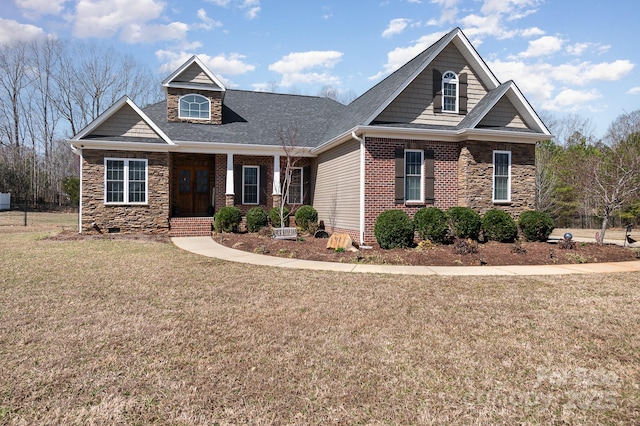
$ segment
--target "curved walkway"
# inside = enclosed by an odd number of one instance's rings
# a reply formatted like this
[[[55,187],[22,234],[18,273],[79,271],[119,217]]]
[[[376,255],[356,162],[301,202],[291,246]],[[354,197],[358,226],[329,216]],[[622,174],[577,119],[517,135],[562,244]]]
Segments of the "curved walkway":
[[[384,273],[389,274],[471,276],[488,275],[546,275],[633,272],[640,272],[640,261],[604,263],[555,265],[493,266],[413,266],[357,264],[314,261],[284,258],[258,254],[232,249],[215,242],[210,236],[202,237],[175,237],[171,238],[174,245],[181,249],[197,254],[229,261],[249,264],[301,269],[365,273]]]

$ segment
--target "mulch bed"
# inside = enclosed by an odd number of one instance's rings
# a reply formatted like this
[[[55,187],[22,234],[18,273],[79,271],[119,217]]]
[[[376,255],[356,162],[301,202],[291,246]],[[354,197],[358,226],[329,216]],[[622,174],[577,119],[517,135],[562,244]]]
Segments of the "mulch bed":
[[[230,233],[214,234],[212,238],[225,246],[244,251],[280,257],[333,262],[402,265],[446,266],[501,265],[542,265],[611,262],[636,260],[637,250],[614,245],[598,245],[594,243],[576,243],[574,249],[562,249],[555,243],[524,242],[518,243],[504,243],[490,242],[477,244],[477,253],[459,254],[461,248],[454,244],[442,245],[429,245],[422,247],[384,250],[374,243],[371,248],[353,252],[349,251],[339,252],[333,249],[326,249],[328,239],[318,239],[310,235],[299,235],[299,240],[276,240],[267,235],[252,233]]]

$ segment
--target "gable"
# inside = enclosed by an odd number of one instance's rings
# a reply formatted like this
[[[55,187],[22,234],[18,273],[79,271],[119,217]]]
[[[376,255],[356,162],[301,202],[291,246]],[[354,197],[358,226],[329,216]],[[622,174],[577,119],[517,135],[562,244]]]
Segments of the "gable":
[[[477,127],[481,128],[484,127],[513,128],[524,129],[528,128],[521,116],[510,100],[506,97],[502,97],[480,122]]]
[[[467,107],[469,111],[486,95],[487,90],[475,72],[455,44],[449,43],[432,61],[383,111],[374,121],[381,123],[393,123],[454,126],[458,125],[465,115],[446,113],[434,113],[434,69],[439,72],[452,71],[459,75],[464,74],[467,80]]]
[[[128,137],[152,139],[156,139],[160,140],[161,138],[142,118],[129,104],[125,104],[115,112],[86,136],[84,137]]]
[[[198,84],[210,86],[220,91],[221,87],[204,72],[203,69],[194,62],[189,66],[181,73],[173,79],[173,83],[185,83]]]

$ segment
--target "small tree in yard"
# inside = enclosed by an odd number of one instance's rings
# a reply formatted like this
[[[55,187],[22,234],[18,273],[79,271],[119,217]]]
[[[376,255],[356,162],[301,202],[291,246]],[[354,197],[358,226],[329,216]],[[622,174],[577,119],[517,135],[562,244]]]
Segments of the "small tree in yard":
[[[600,147],[595,155],[588,159],[586,166],[590,178],[588,183],[584,189],[592,195],[598,204],[598,209],[602,215],[602,225],[598,241],[600,245],[604,240],[606,230],[610,219],[613,213],[634,201],[640,194],[640,110],[621,116],[613,122],[608,131],[606,137],[609,143]]]
[[[280,184],[280,194],[281,196],[279,205],[280,227],[285,227],[285,223],[289,223],[289,216],[296,210],[286,208],[287,202],[289,198],[289,193],[292,180],[292,176],[294,168],[300,159],[297,137],[297,126],[293,125],[291,126],[283,126],[276,130],[276,135],[281,145],[285,159],[284,176]]]

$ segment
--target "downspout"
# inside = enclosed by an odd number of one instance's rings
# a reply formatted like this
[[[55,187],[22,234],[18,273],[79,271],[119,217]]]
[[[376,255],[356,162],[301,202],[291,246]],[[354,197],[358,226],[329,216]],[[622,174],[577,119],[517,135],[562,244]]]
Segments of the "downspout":
[[[80,173],[79,180],[79,196],[78,225],[78,233],[81,234],[82,232],[82,208],[83,186],[83,156],[82,149],[79,149],[79,156],[80,166],[79,175]]]
[[[76,148],[72,145],[70,145],[71,149],[73,153],[79,156],[79,189],[78,222],[78,233],[81,234],[82,232],[82,206],[83,184],[83,154],[81,148]]]
[[[360,142],[360,175],[359,208],[359,240],[360,246],[363,247],[365,246],[364,234],[365,222],[365,139],[363,134],[363,137],[358,137],[355,131],[352,131],[352,138]]]

